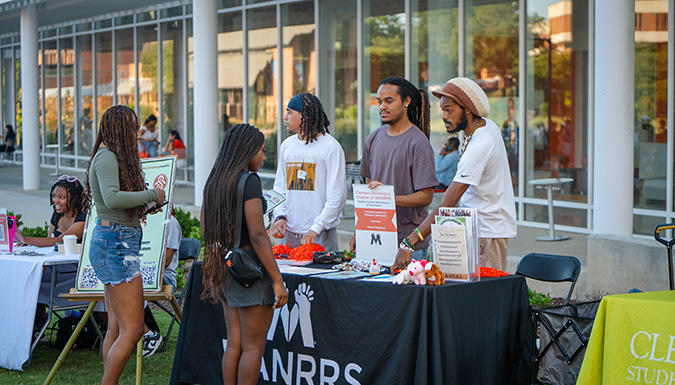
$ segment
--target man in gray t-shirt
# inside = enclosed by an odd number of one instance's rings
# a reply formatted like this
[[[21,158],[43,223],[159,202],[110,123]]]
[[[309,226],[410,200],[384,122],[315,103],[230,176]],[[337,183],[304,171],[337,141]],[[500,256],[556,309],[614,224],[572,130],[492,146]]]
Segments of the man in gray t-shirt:
[[[370,188],[380,185],[393,185],[396,199],[398,238],[399,242],[422,223],[428,213],[427,207],[433,200],[433,189],[438,183],[435,173],[434,154],[428,138],[429,132],[429,121],[422,116],[428,116],[429,110],[428,96],[425,91],[420,91],[404,78],[386,78],[381,82],[377,93],[378,107],[383,125],[368,136],[364,145],[360,175],[366,178]],[[417,251],[425,250],[428,246],[428,239],[414,246]],[[424,258],[424,252],[420,252],[412,258]],[[355,241],[353,237],[350,247],[355,250]]]

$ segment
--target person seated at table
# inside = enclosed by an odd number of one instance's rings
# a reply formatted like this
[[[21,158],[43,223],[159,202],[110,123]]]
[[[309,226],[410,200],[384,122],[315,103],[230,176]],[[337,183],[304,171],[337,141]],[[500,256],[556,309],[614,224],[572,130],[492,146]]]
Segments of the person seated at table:
[[[168,139],[164,149],[164,154],[177,156],[177,167],[185,167],[187,164],[186,153],[185,146],[181,139],[178,130],[170,130]]]
[[[75,235],[80,243],[83,236],[87,211],[83,207],[82,201],[83,195],[83,187],[75,176],[62,175],[50,190],[51,204],[53,211],[50,221],[48,237],[26,237],[20,231],[16,231],[16,241],[21,245],[28,245],[42,247],[49,247],[61,242],[64,235]],[[46,320],[46,304],[50,301],[52,267],[46,267],[43,272],[38,300],[38,306],[36,311],[35,328],[39,330]],[[55,293],[67,293],[75,284],[78,263],[71,263],[56,266],[57,277],[55,289]]]
[[[175,217],[175,209],[171,207],[171,215],[169,224],[167,230],[167,236],[164,260],[164,276],[165,284],[173,286],[173,292],[175,292],[177,285],[177,270],[179,259],[179,251],[182,235],[182,230],[178,221]],[[163,339],[159,327],[146,302],[144,318],[145,322],[143,340],[143,357],[148,357],[153,355],[157,350],[161,344]]]
[[[86,217],[86,212],[82,205],[82,199],[83,187],[75,176],[62,175],[56,183],[51,187],[50,194],[50,204],[53,208],[47,237],[26,237],[19,231],[16,232],[16,242],[20,245],[28,245],[40,247],[47,247],[63,242],[63,236],[68,235],[76,235],[79,243],[83,235]]]

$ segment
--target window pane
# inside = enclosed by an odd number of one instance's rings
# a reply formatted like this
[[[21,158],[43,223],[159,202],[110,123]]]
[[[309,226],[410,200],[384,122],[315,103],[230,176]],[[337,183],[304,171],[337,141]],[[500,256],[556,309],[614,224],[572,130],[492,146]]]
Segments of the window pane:
[[[74,154],[77,137],[74,128],[74,66],[75,56],[73,38],[60,39],[60,83],[61,113],[61,123],[59,133],[61,136],[61,152],[65,154]],[[72,166],[72,161],[68,164],[64,164],[62,159],[62,165],[67,166]]]
[[[458,75],[458,6],[457,1],[423,0],[412,0],[412,54],[411,78],[420,88],[425,90],[442,88],[446,81]],[[431,108],[430,112],[431,134],[430,141],[437,153],[443,147],[449,136],[442,121],[441,112],[437,98],[429,93]],[[446,26],[439,29],[438,26]]]
[[[2,71],[2,123],[3,131],[5,125],[10,124],[16,129],[16,127],[14,116],[14,80],[15,80],[13,68],[12,49],[1,49]],[[17,134],[17,139],[21,139]]]
[[[331,132],[341,144],[345,153],[346,161],[351,162],[358,160],[358,146],[357,121],[358,117],[357,58],[357,35],[356,0],[322,3],[320,8],[321,16],[321,47],[328,47],[321,50],[326,52],[322,59],[324,71],[320,71],[324,80],[320,87],[322,104],[331,122]]]
[[[115,53],[116,63],[117,99],[116,104],[125,105],[135,110],[135,90],[136,86],[135,82],[136,74],[134,59],[134,42],[132,29],[115,30],[115,44],[116,48]]]
[[[501,0],[491,2],[487,5],[477,5],[485,2],[480,1],[468,0],[466,10],[466,76],[475,80],[485,91],[489,99],[491,108],[489,116],[501,129],[506,147],[516,196],[518,192],[518,150],[517,152],[519,127],[517,112],[519,108],[518,85],[518,29],[519,23],[518,2]]]
[[[45,108],[44,114],[45,118],[45,145],[49,145],[58,144],[57,136],[58,128],[58,59],[57,40],[50,40],[43,43],[44,51],[44,80],[45,98],[44,102]]]
[[[576,209],[560,207],[554,207],[554,226],[564,225],[584,228],[587,227],[587,210]],[[525,221],[548,223],[548,206],[525,204]],[[544,198],[546,195],[546,187],[542,188],[537,188],[536,195],[539,196],[543,193]],[[559,194],[554,192],[554,199],[558,198],[555,196]]]
[[[574,182],[563,185],[563,193],[556,199],[586,202],[588,190],[588,133],[587,128],[588,110],[588,0],[578,0],[562,2],[554,0],[528,0],[529,29],[527,34],[528,60],[528,77],[527,84],[529,97],[526,106],[528,121],[525,147],[526,181],[534,178],[564,177],[573,178]],[[526,186],[526,196],[535,196],[533,186]]]
[[[187,111],[188,115],[187,119],[188,135],[187,143],[194,143],[194,62],[194,52],[193,29],[193,19],[191,18],[186,19],[187,50],[187,77],[188,75],[187,84],[187,99],[188,107]],[[192,152],[188,151],[188,162],[192,163],[193,159]],[[190,180],[194,180],[193,174],[187,177]],[[190,148],[194,146],[187,145],[186,147]],[[190,6],[187,7],[189,10]]]
[[[189,143],[187,139],[186,123],[184,114],[183,105],[185,84],[184,77],[184,57],[185,47],[182,27],[184,23],[180,20],[161,24],[162,52],[162,88],[163,130],[165,141],[168,136],[168,130],[177,130],[188,149],[188,155],[191,155]]]
[[[277,144],[277,110],[278,106],[277,79],[274,66],[278,65],[277,46],[276,11],[275,7],[266,7],[252,10],[247,13],[248,23],[249,66],[248,71],[248,100],[249,122],[257,127],[265,134],[266,141],[267,160],[263,166],[269,170],[274,170],[276,166]]]
[[[283,5],[281,6],[283,28],[282,32],[283,50],[282,55],[283,63],[282,67],[283,71],[282,80],[283,88],[282,101],[284,108],[295,94],[306,92],[314,94],[316,89],[316,58],[314,50],[315,27],[314,22],[314,1]],[[285,126],[282,130],[282,140],[289,136]]]
[[[21,96],[21,60],[20,47],[16,47],[14,50],[14,89],[13,110],[15,113],[15,128],[17,136],[21,136],[22,128],[22,119]]]
[[[666,206],[667,126],[668,91],[667,87],[668,67],[668,28],[667,21],[668,1],[664,0],[650,1],[636,1],[635,60],[635,122],[634,145],[634,203],[635,207],[665,210]],[[636,233],[653,233],[655,226],[652,222],[636,215],[634,225]]]
[[[233,7],[242,5],[242,1],[240,0],[218,0],[218,9]]]
[[[158,91],[158,54],[157,31],[157,25],[153,24],[140,27],[137,30],[139,70],[139,118],[142,122],[151,114],[159,118]],[[158,124],[159,139],[161,142],[161,128],[162,120]]]
[[[243,111],[243,49],[242,16],[240,12],[219,15],[218,50],[218,84],[219,124],[222,140],[224,133],[232,126],[244,122]]]
[[[92,111],[93,107],[93,70],[92,39],[91,35],[85,35],[77,37],[77,82],[80,94],[78,129],[78,155],[89,157],[95,140]]]
[[[404,40],[405,32],[405,23],[404,4],[402,0],[364,0],[364,26],[363,30],[364,42],[364,77],[366,84],[364,88],[364,96],[365,107],[364,120],[365,136],[381,126],[376,97],[378,87],[382,79],[393,76],[405,77],[404,55],[405,44]]]
[[[634,215],[633,220],[633,233],[642,235],[653,236],[656,227],[665,223],[673,223],[665,221],[667,220],[663,217],[656,217],[640,215]],[[663,232],[660,236],[664,236]]]
[[[96,87],[97,104],[96,127],[98,127],[101,118],[104,112],[113,105],[113,74],[112,70],[113,66],[112,55],[112,32],[103,32],[96,34]]]

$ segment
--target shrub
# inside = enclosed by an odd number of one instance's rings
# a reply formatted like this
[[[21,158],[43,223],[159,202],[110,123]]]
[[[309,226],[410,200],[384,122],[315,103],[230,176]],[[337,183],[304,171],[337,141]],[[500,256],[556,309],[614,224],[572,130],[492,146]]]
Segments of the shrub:
[[[529,303],[534,306],[545,307],[549,305],[553,299],[549,296],[551,295],[541,293],[531,290],[528,288]]]
[[[25,237],[49,237],[49,225],[45,221],[43,226],[31,227],[20,227],[24,224],[22,220],[21,222],[22,214],[16,214],[10,211],[7,216],[14,216],[18,219],[16,221],[17,223],[17,227]]]

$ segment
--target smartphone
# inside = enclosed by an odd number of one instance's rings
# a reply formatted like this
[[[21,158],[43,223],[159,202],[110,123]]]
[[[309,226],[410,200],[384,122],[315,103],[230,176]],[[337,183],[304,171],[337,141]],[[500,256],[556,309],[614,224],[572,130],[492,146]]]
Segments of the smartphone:
[[[146,213],[154,213],[158,211],[161,208],[169,203],[168,199],[161,204],[157,205],[157,204],[150,206],[146,209]]]

